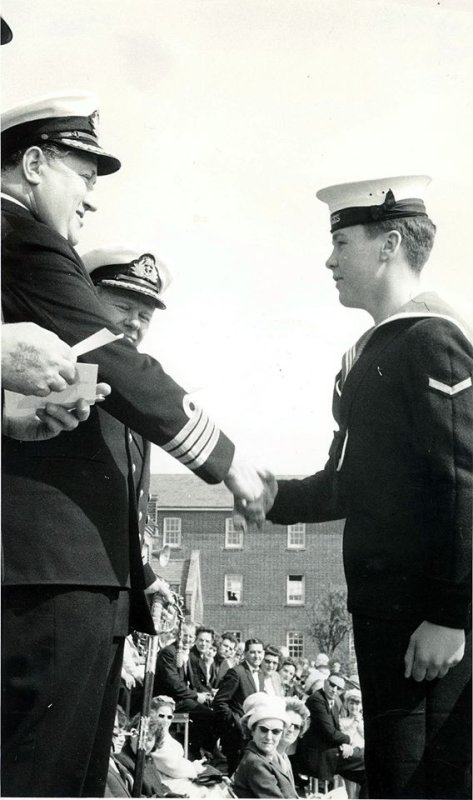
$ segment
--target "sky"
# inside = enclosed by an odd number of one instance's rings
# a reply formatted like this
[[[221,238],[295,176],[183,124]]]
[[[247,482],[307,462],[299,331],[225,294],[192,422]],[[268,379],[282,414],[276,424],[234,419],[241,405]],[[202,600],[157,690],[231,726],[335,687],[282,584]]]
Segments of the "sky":
[[[372,324],[366,312],[341,307],[331,275],[324,266],[331,244],[327,208],[314,197],[317,190],[329,184],[401,174],[428,174],[433,178],[425,204],[439,231],[423,280],[423,288],[437,290],[470,319],[473,301],[469,239],[472,188],[473,6],[469,0],[102,0],[78,3],[67,0],[2,0],[2,13],[14,31],[13,42],[1,50],[3,109],[49,92],[92,91],[99,96],[101,144],[122,160],[122,170],[97,182],[98,211],[88,219],[78,251],[117,242],[131,242],[157,253],[174,277],[166,295],[167,311],[157,312],[142,349],[154,355],[215,419],[240,449],[279,474],[307,474],[324,465],[334,425],[331,415],[332,384],[343,352]],[[180,472],[186,470],[153,445],[152,472]]]

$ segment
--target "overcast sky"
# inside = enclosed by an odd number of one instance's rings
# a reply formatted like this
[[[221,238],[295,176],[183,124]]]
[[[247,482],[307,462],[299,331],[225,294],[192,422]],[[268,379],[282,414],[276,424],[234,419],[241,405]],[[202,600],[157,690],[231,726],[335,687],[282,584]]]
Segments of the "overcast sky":
[[[308,473],[324,464],[333,429],[331,410],[332,381],[344,352],[372,322],[364,312],[342,308],[325,262],[331,248],[327,209],[315,197],[316,189],[338,182],[409,173],[432,175],[427,207],[438,227],[437,242],[424,276],[425,288],[436,288],[468,314],[473,300],[470,241],[472,197],[473,7],[470,0],[148,0],[100,0],[79,3],[66,0],[2,0],[2,12],[14,31],[14,41],[2,50],[3,108],[47,92],[76,89],[95,91],[100,99],[102,145],[122,159],[122,171],[98,181],[98,213],[89,216],[80,251],[109,242],[131,241],[157,252],[175,276],[167,294],[168,311],[157,312],[144,347],[212,414],[234,441],[279,473]],[[152,471],[182,471],[172,459],[154,447]]]

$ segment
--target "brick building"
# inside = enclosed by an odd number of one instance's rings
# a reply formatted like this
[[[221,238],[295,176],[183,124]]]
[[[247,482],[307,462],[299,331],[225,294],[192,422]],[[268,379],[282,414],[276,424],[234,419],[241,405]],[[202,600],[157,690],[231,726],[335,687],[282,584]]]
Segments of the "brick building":
[[[265,523],[263,531],[236,532],[232,523],[232,496],[224,485],[209,486],[191,474],[152,475],[151,482],[151,498],[148,509],[150,521],[158,525],[158,534],[155,539],[154,552],[166,543],[171,549],[171,559],[165,570],[154,564],[156,571],[166,578],[174,590],[186,596],[186,607],[197,609],[196,621],[203,621],[218,631],[231,630],[242,640],[255,636],[277,645],[286,644],[292,655],[314,657],[318,650],[317,645],[309,638],[307,630],[312,602],[326,593],[329,585],[345,586],[341,550],[343,522],[284,526]],[[194,584],[189,585],[189,566],[194,563]],[[197,603],[192,594],[192,587],[202,595]]]

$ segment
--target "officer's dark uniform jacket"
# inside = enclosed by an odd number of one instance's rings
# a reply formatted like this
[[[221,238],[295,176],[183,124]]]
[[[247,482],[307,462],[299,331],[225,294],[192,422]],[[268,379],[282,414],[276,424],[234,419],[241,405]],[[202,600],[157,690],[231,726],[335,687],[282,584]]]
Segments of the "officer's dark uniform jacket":
[[[452,319],[452,310],[435,295],[419,295],[397,314],[377,326],[363,342],[364,348],[341,385],[344,375],[337,375],[333,412],[340,429],[335,434],[325,469],[303,480],[281,480],[275,504],[267,518],[281,524],[346,518],[344,537],[344,563],[348,588],[348,606],[351,613],[384,619],[413,618],[455,628],[467,627],[469,618],[472,507],[472,433],[473,429],[472,346],[464,329]]]
[[[191,403],[185,391],[167,375],[156,360],[140,353],[124,338],[85,355],[82,360],[99,365],[99,380],[109,382],[113,391],[100,408],[93,407],[89,419],[74,430],[42,443],[19,442],[5,437],[3,445],[4,480],[2,509],[5,584],[66,584],[143,589],[144,581],[137,528],[139,511],[136,500],[131,444],[122,426],[122,436],[117,436],[116,420],[167,451],[210,484],[224,479],[233,458],[234,446],[206,415]],[[104,314],[95,289],[77,253],[64,238],[33,218],[29,211],[9,200],[3,202],[2,261],[4,322],[32,321],[51,330],[71,346],[104,327],[119,333]],[[140,591],[141,630],[153,631]]]

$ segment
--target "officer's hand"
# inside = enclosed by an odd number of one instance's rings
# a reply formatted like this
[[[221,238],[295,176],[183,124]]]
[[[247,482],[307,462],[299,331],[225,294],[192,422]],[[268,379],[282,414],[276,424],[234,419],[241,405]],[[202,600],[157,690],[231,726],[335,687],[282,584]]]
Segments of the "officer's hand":
[[[161,577],[157,577],[150,586],[146,588],[145,593],[148,594],[153,594],[158,593],[164,598],[167,603],[172,604],[174,603],[174,594],[170,589],[167,583]]]
[[[127,689],[130,690],[134,688],[136,684],[135,678],[129,673],[124,670],[122,670],[121,677],[122,679],[125,683]]]
[[[4,388],[27,395],[47,396],[52,391],[61,391],[78,379],[75,365],[76,357],[71,348],[52,332],[42,328],[31,322],[2,325],[2,380]]]
[[[278,485],[274,476],[269,470],[263,469],[256,469],[262,484],[263,489],[261,495],[253,501],[249,501],[244,498],[234,496],[234,508],[233,517],[234,527],[238,530],[246,530],[247,523],[256,525],[261,528],[268,512],[273,505],[278,489]]]
[[[90,414],[90,405],[85,399],[79,399],[73,408],[66,408],[60,405],[48,402],[45,407],[37,409],[36,414],[26,417],[8,417],[4,408],[2,426],[4,434],[17,440],[33,442],[43,441],[53,438],[63,432],[75,430],[81,422],[87,420]],[[96,387],[96,402],[100,402],[111,393],[111,387],[105,383],[99,383]]]
[[[450,628],[423,621],[413,633],[410,638],[408,647],[405,656],[405,678],[412,677],[415,681],[430,680],[444,677],[448,671],[462,660],[465,647],[465,635],[463,629]]]
[[[340,745],[340,751],[343,758],[348,758],[352,756],[354,750],[353,746],[347,743],[344,743]]]

